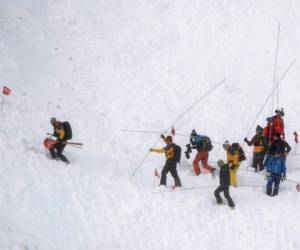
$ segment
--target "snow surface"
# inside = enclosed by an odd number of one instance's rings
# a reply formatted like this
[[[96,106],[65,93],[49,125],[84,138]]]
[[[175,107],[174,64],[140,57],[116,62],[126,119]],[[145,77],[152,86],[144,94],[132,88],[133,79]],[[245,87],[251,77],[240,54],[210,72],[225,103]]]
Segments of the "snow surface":
[[[4,109],[1,113],[0,148],[0,208],[0,249],[86,250],[103,249],[149,250],[236,249],[300,249],[300,198],[293,182],[286,181],[281,184],[280,195],[274,198],[266,197],[264,176],[252,172],[250,165],[251,148],[245,148],[250,159],[243,164],[238,174],[239,188],[230,188],[236,210],[214,205],[213,191],[218,184],[218,178],[214,179],[208,174],[192,176],[191,161],[186,160],[178,167],[184,190],[175,191],[163,190],[153,186],[154,168],[162,169],[164,158],[156,154],[146,155],[158,139],[159,134],[125,133],[122,129],[163,131],[195,101],[222,79],[227,80],[174,124],[177,132],[188,135],[193,128],[219,142],[226,140],[241,142],[251,128],[251,135],[255,128],[250,127],[273,86],[274,69],[278,24],[280,20],[280,35],[276,78],[280,79],[294,59],[299,55],[300,3],[296,0],[263,0],[252,1],[224,0],[208,1],[134,0],[130,1],[62,0],[43,1],[33,0],[1,0],[0,8],[0,83],[12,88],[12,94],[4,99]],[[42,143],[47,132],[51,132],[49,120],[53,115],[72,124],[75,141],[84,143],[83,151],[68,146],[64,152],[73,165],[51,161]],[[300,95],[299,78],[299,62],[297,61],[281,82],[279,100],[274,103],[284,107],[287,139],[296,153],[292,133],[300,127],[298,116],[300,109],[296,104]],[[290,155],[288,159],[288,179],[300,182],[299,155]],[[212,164],[226,156],[221,146],[216,142],[210,157]],[[273,113],[271,98],[258,118],[257,124],[265,125],[265,118]],[[174,141],[183,147],[188,141],[188,137],[176,136]],[[168,175],[168,184],[172,186],[172,178]],[[163,146],[161,140],[156,146]]]

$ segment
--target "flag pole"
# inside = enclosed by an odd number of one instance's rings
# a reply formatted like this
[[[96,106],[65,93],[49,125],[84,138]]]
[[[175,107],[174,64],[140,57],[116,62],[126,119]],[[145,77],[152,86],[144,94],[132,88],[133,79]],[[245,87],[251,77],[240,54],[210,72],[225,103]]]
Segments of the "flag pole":
[[[153,189],[155,192],[155,181],[156,175],[155,174],[156,172],[154,168],[153,184]]]
[[[4,97],[3,91],[2,93],[1,104],[1,113],[3,111]]]

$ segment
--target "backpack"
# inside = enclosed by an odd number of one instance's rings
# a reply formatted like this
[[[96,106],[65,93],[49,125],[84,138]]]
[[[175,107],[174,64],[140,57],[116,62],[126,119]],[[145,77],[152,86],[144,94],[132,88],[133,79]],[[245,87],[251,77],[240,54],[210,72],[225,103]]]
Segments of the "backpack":
[[[211,151],[213,148],[210,138],[206,136],[202,136],[202,141],[201,139],[202,144],[202,148],[208,151]]]
[[[174,160],[178,163],[180,163],[181,157],[181,152],[182,150],[180,146],[176,144],[174,144],[173,143],[175,152],[174,156]]]
[[[232,143],[232,146],[230,146],[236,150],[238,150],[239,157],[238,160],[240,162],[246,160],[246,157],[244,151],[240,145],[238,144],[240,143]]]
[[[66,121],[62,123],[63,129],[65,133],[64,140],[68,140],[72,139],[72,130],[70,125],[69,122]]]

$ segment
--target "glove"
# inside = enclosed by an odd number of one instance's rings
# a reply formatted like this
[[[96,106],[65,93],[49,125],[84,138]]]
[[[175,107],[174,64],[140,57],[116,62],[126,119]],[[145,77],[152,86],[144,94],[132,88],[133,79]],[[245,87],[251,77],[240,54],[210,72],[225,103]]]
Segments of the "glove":
[[[153,149],[151,148],[148,150],[151,152],[153,152]]]
[[[248,139],[246,138],[244,138],[244,142],[248,142]]]
[[[163,139],[165,139],[165,136],[162,134],[159,136]]]
[[[282,176],[281,179],[282,183],[285,179],[286,181],[286,176]]]

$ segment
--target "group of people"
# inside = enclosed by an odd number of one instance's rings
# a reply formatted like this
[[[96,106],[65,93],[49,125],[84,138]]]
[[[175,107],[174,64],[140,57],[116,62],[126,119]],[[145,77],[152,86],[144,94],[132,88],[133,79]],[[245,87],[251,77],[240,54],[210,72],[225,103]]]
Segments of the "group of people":
[[[276,109],[274,116],[267,118],[267,124],[265,128],[257,125],[255,134],[250,141],[246,137],[244,141],[249,146],[253,146],[253,153],[252,166],[256,172],[266,169],[267,180],[266,191],[267,195],[274,196],[278,194],[280,181],[286,179],[286,155],[290,152],[291,148],[285,140],[284,124],[283,119],[284,114],[283,109]],[[226,140],[223,145],[228,160],[224,161],[222,159],[218,160],[217,165],[220,169],[219,173],[220,181],[220,186],[215,190],[214,194],[218,204],[223,203],[219,193],[224,191],[224,195],[228,202],[228,205],[233,208],[234,204],[230,196],[229,191],[230,186],[237,186],[237,172],[241,164],[246,158],[242,146],[238,143],[230,143]],[[213,148],[210,138],[204,135],[201,135],[192,129],[190,136],[190,143],[186,145],[187,149],[184,154],[188,160],[193,149],[197,150],[193,163],[193,168],[195,176],[201,175],[201,170],[199,164],[201,161],[203,168],[215,175],[216,168],[208,164],[209,153]],[[174,188],[181,187],[181,182],[177,170],[177,165],[180,161],[181,155],[181,147],[174,143],[172,136],[168,136],[160,135],[166,144],[164,148],[151,148],[149,152],[164,153],[166,157],[166,162],[161,172],[160,185],[165,187],[167,183],[167,175],[170,171],[175,183]],[[53,117],[50,122],[54,130],[51,136],[58,138],[48,147],[52,159],[59,159],[67,164],[71,162],[63,155],[63,151],[68,142],[72,137],[71,125],[67,122],[61,122]]]
[[[276,109],[274,116],[267,118],[267,124],[265,128],[258,126],[256,128],[256,133],[250,141],[246,137],[244,141],[249,146],[253,146],[253,153],[252,166],[256,172],[262,171],[266,168],[267,181],[266,190],[267,195],[274,196],[278,194],[280,181],[286,179],[286,155],[290,152],[291,148],[285,140],[284,125],[283,118],[284,114],[283,109]],[[224,195],[228,202],[228,205],[233,208],[234,204],[230,196],[229,191],[230,186],[237,186],[237,172],[242,162],[246,159],[244,151],[239,143],[230,143],[225,140],[223,147],[226,152],[227,158],[226,162],[220,159],[216,164],[220,169],[219,175],[220,179],[220,185],[214,192],[218,204],[223,203],[219,193],[224,191]],[[210,138],[204,135],[200,135],[193,129],[190,136],[190,143],[186,145],[187,149],[185,152],[186,158],[190,158],[191,149],[196,149],[197,153],[193,161],[194,174],[197,176],[201,174],[199,163],[201,161],[203,167],[214,175],[216,168],[208,164],[209,153],[213,148]],[[149,152],[165,153],[166,158],[166,162],[161,173],[160,185],[166,185],[166,176],[169,171],[174,179],[175,184],[174,188],[181,187],[181,182],[176,167],[180,160],[181,148],[173,142],[172,136],[168,136],[160,135],[167,145],[165,148],[151,148]]]

